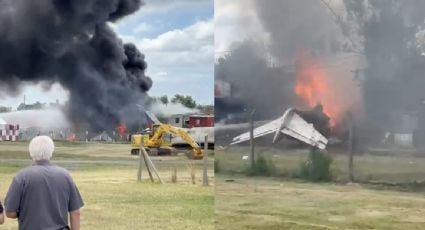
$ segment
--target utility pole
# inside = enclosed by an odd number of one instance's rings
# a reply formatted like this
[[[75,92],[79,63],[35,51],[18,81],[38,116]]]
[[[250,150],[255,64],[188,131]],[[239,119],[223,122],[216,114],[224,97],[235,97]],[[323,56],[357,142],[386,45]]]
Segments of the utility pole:
[[[205,135],[204,145],[203,160],[203,186],[209,186],[208,175],[208,135]]]
[[[255,166],[255,151],[254,134],[254,119],[255,109],[251,112],[250,117],[250,150],[251,166],[252,170]]]
[[[353,142],[354,134],[353,136],[354,128],[353,119],[352,115],[350,111],[348,111],[346,115],[347,116],[348,124],[348,144],[347,148],[348,152],[348,170],[349,182],[353,182],[354,181],[353,170],[353,154],[354,150],[353,145],[354,144]]]
[[[139,179],[137,179],[140,183],[142,180],[142,169],[144,160],[143,157],[144,157],[142,153],[142,148],[144,148],[143,143],[144,142],[142,142],[138,151],[139,155],[139,164],[137,178]]]

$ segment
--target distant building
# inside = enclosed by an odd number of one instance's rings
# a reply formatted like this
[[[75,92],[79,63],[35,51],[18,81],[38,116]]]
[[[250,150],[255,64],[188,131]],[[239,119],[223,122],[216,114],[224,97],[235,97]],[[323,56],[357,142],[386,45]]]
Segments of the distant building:
[[[18,124],[13,125],[11,124],[7,124],[7,122],[0,118],[0,141],[17,141],[19,136],[19,130],[20,128]]]
[[[196,114],[187,114],[183,115],[175,115],[170,117],[168,123],[176,127],[182,128],[187,130],[188,134],[190,134],[195,141],[200,144],[204,144],[205,140],[205,135],[208,135],[208,145],[213,147],[214,143],[214,115]],[[173,137],[172,142],[174,146],[183,146],[187,143],[179,137]]]
[[[184,115],[175,115],[169,118],[169,122],[168,123],[174,126],[182,128],[206,127],[213,127],[214,125],[214,117],[213,115],[193,114],[186,114]]]
[[[45,104],[43,103],[37,102],[33,104],[29,104],[21,103],[17,108],[18,111],[27,110],[39,110],[44,108],[45,106]]]

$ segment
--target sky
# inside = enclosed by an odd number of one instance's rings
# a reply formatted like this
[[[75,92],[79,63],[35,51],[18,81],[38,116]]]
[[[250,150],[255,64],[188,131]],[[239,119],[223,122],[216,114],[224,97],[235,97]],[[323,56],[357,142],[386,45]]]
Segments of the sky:
[[[158,96],[167,95],[171,97],[176,94],[190,95],[200,104],[213,104],[214,100],[213,84],[214,80],[214,0],[145,0],[145,5],[137,12],[111,25],[124,42],[134,42],[144,55],[148,64],[147,73],[153,80],[153,86],[149,92],[150,96]],[[58,100],[62,102],[66,101],[69,93],[56,83],[49,90],[42,84],[23,86],[21,94],[8,97],[1,94],[0,105],[16,108],[22,102],[25,94],[26,103],[44,102],[48,103]]]
[[[215,20],[215,59],[227,55],[235,46],[233,45],[248,39],[255,41],[267,42],[268,38],[268,34],[264,30],[259,20],[254,6],[251,0],[236,1],[222,0],[215,0]]]

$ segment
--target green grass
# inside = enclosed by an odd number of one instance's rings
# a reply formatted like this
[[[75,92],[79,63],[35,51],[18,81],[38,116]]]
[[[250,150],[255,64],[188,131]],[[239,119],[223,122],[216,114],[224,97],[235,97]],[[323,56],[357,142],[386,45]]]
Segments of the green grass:
[[[410,183],[416,181],[425,181],[425,157],[421,157],[415,156],[410,153],[389,153],[389,155],[363,155],[354,157],[354,176],[356,181],[361,182],[377,182],[400,183]],[[275,163],[277,176],[291,177],[299,173],[300,166],[308,157],[308,150],[281,150],[269,148],[257,148],[257,154],[261,154]],[[225,174],[241,174],[249,166],[250,160],[242,160],[242,156],[249,155],[249,147],[233,147],[222,151],[216,151],[215,158],[219,160],[221,172]],[[341,182],[346,182],[348,179],[348,161],[345,153],[337,152],[331,152],[330,155],[333,159],[331,169],[334,181]]]
[[[210,187],[202,187],[202,166],[200,161],[193,162],[196,174],[196,185],[192,184],[189,167],[190,161],[182,157],[170,157],[152,158],[166,184],[151,183],[146,170],[143,170],[143,182],[136,182],[138,157],[129,155],[129,145],[119,144],[79,144],[66,143],[57,143],[56,151],[54,155],[54,162],[69,169],[85,201],[85,206],[82,211],[82,229],[198,229],[214,229],[214,176],[212,160],[209,165]],[[27,151],[27,143],[5,143],[0,143],[0,199],[3,200],[12,179],[16,172],[30,163]],[[2,229],[17,229],[17,222],[8,219]],[[177,183],[171,183],[171,171],[175,166],[177,170]]]
[[[129,159],[133,158],[129,155],[130,149],[129,144],[104,144],[100,143],[68,142],[55,142],[55,150],[54,157],[56,160],[61,159],[70,159],[74,158],[83,159],[92,159],[90,160],[99,159]],[[28,142],[0,142],[0,153],[1,159],[28,159]]]
[[[284,181],[267,178],[249,178],[238,176],[229,176],[219,175],[216,179],[215,216],[217,229],[295,229],[383,229],[387,230],[396,229],[422,229],[425,225],[425,198],[423,193],[410,193],[390,191],[380,191],[364,188],[357,184],[352,185],[316,184],[297,181]],[[226,179],[233,179],[227,183]]]

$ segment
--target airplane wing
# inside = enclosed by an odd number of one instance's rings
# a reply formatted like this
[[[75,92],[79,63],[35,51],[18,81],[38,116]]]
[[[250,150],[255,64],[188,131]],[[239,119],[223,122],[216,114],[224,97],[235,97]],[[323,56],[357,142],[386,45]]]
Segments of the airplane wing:
[[[279,128],[279,119],[277,119],[258,127],[254,129],[253,133],[254,139],[259,137],[264,136],[268,134],[275,133]],[[232,143],[229,145],[232,145],[244,142],[250,140],[250,132],[247,132],[233,138]]]

